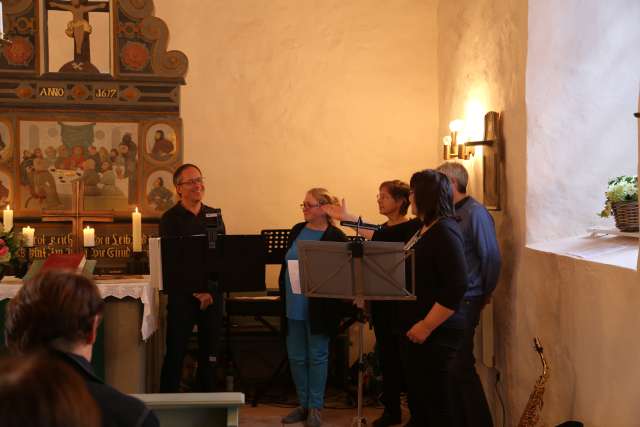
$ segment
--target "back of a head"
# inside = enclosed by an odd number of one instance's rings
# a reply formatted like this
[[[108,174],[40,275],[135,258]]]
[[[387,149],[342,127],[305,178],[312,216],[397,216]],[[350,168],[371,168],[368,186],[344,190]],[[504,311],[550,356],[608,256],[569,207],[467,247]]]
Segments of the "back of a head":
[[[410,187],[413,194],[417,211],[417,215],[426,225],[441,217],[450,217],[454,215],[453,200],[451,185],[447,176],[442,173],[432,169],[427,169],[414,173],[411,178]]]
[[[96,403],[89,393],[83,380],[74,370],[52,355],[42,352],[19,357],[7,357],[0,360],[0,418],[2,427],[20,427],[24,426],[41,427],[99,427],[101,423],[100,413]]]
[[[466,194],[469,177],[468,172],[462,164],[454,162],[449,161],[444,163],[439,166],[436,170],[446,175],[450,179],[455,179],[456,183],[456,188],[459,193]]]
[[[70,272],[52,270],[39,275],[32,280],[26,282],[7,307],[5,330],[8,348],[15,353],[23,353],[43,348],[55,348],[66,352],[76,344],[85,342],[93,331],[95,318],[102,314],[104,303],[96,286],[90,278]]]

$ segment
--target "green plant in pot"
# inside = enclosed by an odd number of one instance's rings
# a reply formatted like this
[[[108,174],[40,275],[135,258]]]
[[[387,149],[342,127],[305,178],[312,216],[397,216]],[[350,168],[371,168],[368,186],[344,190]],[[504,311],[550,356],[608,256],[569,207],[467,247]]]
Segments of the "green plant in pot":
[[[613,215],[618,229],[625,232],[637,232],[639,228],[638,221],[638,195],[637,176],[620,176],[609,180],[608,184],[608,188],[605,194],[606,199],[604,208],[600,214],[601,217],[608,217]]]

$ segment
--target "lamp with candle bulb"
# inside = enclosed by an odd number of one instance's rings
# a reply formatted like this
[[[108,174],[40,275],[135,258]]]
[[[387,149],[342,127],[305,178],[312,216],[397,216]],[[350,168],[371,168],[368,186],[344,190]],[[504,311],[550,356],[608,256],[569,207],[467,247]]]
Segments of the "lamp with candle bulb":
[[[450,136],[443,137],[443,157],[445,161],[452,159],[467,160],[476,155],[475,147],[483,147],[482,153],[483,169],[483,188],[484,204],[491,210],[500,210],[500,198],[501,178],[503,174],[502,152],[504,142],[502,136],[500,115],[493,110],[484,115],[484,136],[482,140],[476,141],[467,141],[461,134],[465,126],[464,121],[460,119],[454,120],[449,124]]]

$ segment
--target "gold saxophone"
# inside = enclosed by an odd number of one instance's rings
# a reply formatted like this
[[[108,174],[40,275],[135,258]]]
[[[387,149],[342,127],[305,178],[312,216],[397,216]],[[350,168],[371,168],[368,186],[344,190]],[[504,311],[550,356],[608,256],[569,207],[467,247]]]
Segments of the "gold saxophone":
[[[543,406],[543,396],[546,383],[549,377],[549,368],[543,354],[543,348],[538,338],[534,338],[534,348],[540,358],[542,365],[542,374],[538,379],[530,396],[524,411],[519,422],[518,427],[534,427],[540,421],[540,412]]]

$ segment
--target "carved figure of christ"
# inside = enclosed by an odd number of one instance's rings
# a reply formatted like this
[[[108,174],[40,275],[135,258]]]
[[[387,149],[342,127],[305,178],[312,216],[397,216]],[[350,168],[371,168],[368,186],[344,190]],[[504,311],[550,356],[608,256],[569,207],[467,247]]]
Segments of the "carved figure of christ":
[[[73,20],[69,22],[65,31],[68,36],[74,38],[75,44],[75,50],[76,62],[90,62],[89,53],[87,49],[86,58],[82,55],[85,38],[85,33],[89,34],[93,31],[88,19],[89,13],[97,10],[105,11],[109,11],[109,2],[88,2],[85,0],[72,0],[69,2],[49,1],[49,9],[56,10],[62,10],[72,12]]]

